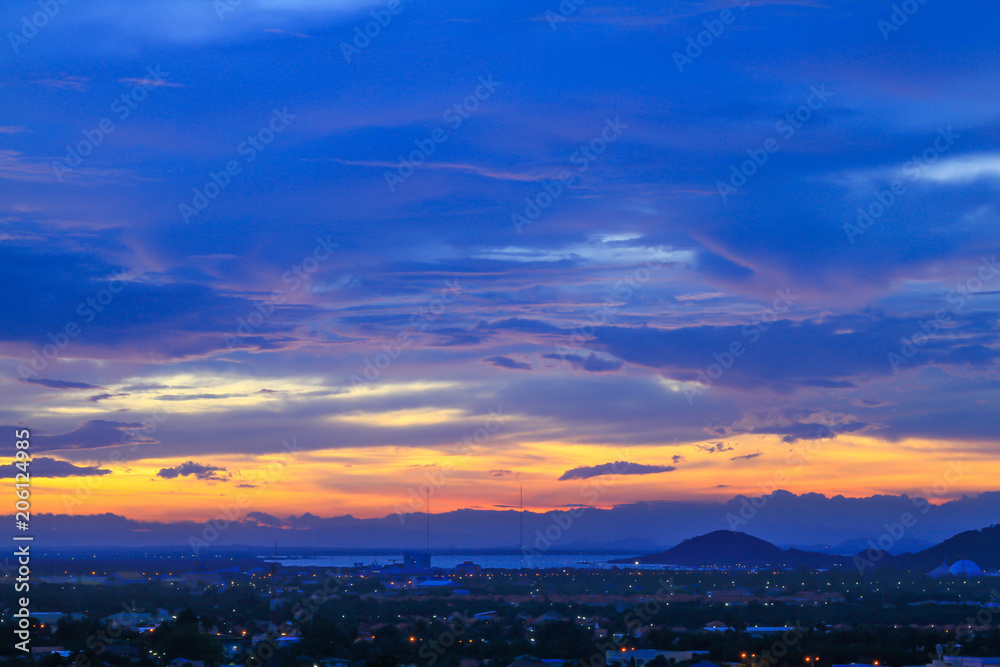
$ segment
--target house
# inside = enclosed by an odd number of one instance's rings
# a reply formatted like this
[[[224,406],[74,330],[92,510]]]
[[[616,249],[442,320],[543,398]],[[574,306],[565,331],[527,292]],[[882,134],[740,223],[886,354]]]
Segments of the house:
[[[678,663],[690,661],[701,655],[708,655],[709,651],[673,651],[649,649],[630,649],[622,652],[606,651],[606,664],[610,665],[615,664],[628,665],[633,658],[635,667],[642,667],[657,657],[662,657],[668,661],[672,660]]]
[[[129,584],[139,584],[147,582],[147,578],[135,571],[124,571],[122,572],[115,572],[107,578],[107,583],[116,586],[121,586]]]
[[[426,590],[443,589],[449,587],[455,586],[455,582],[448,580],[435,580],[428,580],[422,581],[416,584],[415,588],[419,590]]]
[[[565,616],[555,610],[551,610],[538,617],[537,622],[543,623],[550,622],[556,622],[568,620]]]
[[[167,663],[167,667],[205,667],[205,664],[203,660],[188,660],[180,657],[172,660]]]

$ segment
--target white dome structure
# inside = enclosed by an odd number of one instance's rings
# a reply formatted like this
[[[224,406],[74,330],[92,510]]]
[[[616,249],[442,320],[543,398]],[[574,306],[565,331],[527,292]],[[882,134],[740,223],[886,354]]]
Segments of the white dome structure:
[[[983,574],[982,569],[974,562],[970,560],[960,560],[953,564],[949,570],[950,574],[958,576],[978,576]]]
[[[928,575],[936,579],[940,577],[945,576],[950,574],[949,566],[945,560],[943,560],[941,565],[930,573]]]

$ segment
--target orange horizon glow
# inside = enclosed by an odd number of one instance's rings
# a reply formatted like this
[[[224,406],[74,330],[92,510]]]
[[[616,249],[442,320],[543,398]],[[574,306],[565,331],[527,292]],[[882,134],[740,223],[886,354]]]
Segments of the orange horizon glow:
[[[757,497],[779,489],[799,495],[808,493],[859,498],[880,494],[921,496],[936,504],[994,488],[1000,463],[984,454],[974,460],[967,449],[951,458],[941,443],[916,440],[888,443],[859,435],[775,446],[773,436],[748,436],[733,440],[735,450],[721,455],[699,450],[695,445],[625,448],[552,442],[524,442],[514,449],[445,456],[438,450],[413,448],[337,449],[250,457],[245,455],[213,456],[213,463],[227,470],[218,481],[183,477],[165,479],[156,475],[161,469],[181,465],[187,458],[148,459],[122,466],[109,466],[109,476],[33,479],[33,512],[77,515],[111,513],[146,521],[206,521],[236,503],[242,513],[257,511],[281,517],[310,513],[325,517],[350,514],[358,518],[379,518],[398,512],[424,513],[429,493],[432,515],[468,508],[500,510],[518,507],[518,488],[524,486],[524,509],[535,513],[558,510],[574,504],[604,508],[641,501],[677,501],[724,502],[738,495]],[[618,461],[661,465],[680,451],[684,457],[674,471],[645,475],[602,475],[586,479],[558,480],[566,470]],[[944,473],[951,460],[957,461],[961,474],[947,482]],[[752,459],[731,460],[731,455],[743,452],[761,453]]]

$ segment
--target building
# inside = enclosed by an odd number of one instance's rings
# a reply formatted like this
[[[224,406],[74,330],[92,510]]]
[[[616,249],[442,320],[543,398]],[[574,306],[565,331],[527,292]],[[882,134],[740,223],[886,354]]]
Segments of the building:
[[[938,657],[929,667],[1000,667],[1000,657],[978,657],[956,656],[945,656],[939,646]]]
[[[200,660],[189,660],[182,658],[176,658],[166,663],[168,667],[205,667],[204,661]]]
[[[466,575],[482,575],[482,567],[479,565],[471,561],[466,561],[455,566],[454,570],[456,574],[461,576]]]
[[[431,557],[429,552],[421,551],[408,551],[403,553],[403,566],[404,570],[431,570]]]
[[[949,570],[950,574],[957,576],[969,577],[970,576],[980,576],[983,574],[983,570],[974,562],[970,560],[959,560],[950,567]]]
[[[694,660],[696,656],[708,655],[709,651],[673,651],[649,649],[631,649],[624,651],[617,651],[607,650],[605,656],[606,664],[628,665],[633,658],[635,667],[642,667],[657,657],[663,657],[668,662],[672,660],[678,663]]]
[[[940,577],[945,576],[950,574],[949,567],[946,561],[942,559],[942,564],[934,570],[928,574],[932,577],[936,579]]]

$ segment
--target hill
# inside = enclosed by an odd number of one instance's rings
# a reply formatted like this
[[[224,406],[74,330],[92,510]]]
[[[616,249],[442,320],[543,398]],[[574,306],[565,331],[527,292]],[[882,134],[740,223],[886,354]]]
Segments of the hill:
[[[929,572],[945,561],[950,564],[963,559],[971,560],[987,571],[1000,569],[1000,523],[986,528],[961,532],[930,548],[914,553],[906,553],[895,556],[887,560],[886,565]]]
[[[850,561],[846,558],[794,549],[782,549],[771,543],[741,532],[720,530],[686,540],[665,552],[612,561],[618,563],[660,564],[695,567],[708,566],[738,567],[742,566],[801,567],[826,568],[840,566]]]

